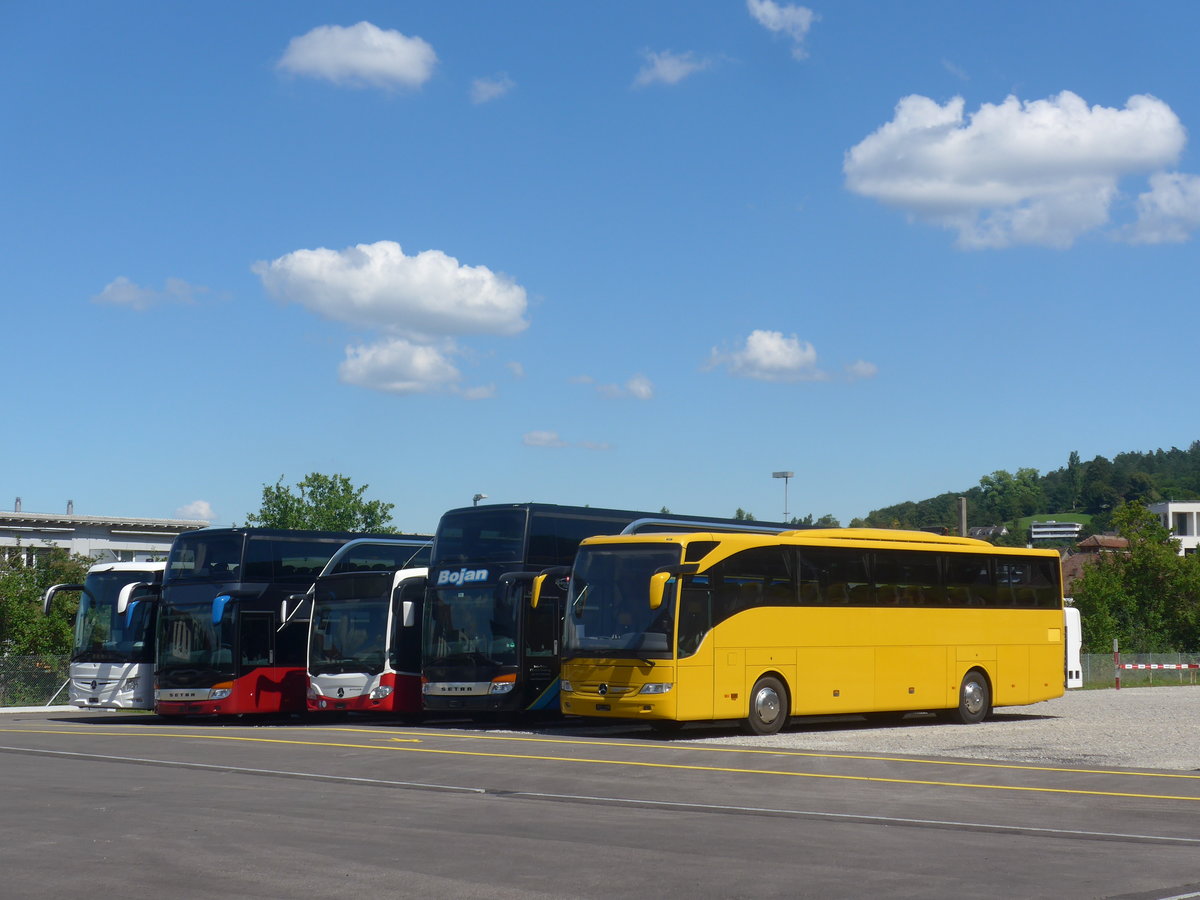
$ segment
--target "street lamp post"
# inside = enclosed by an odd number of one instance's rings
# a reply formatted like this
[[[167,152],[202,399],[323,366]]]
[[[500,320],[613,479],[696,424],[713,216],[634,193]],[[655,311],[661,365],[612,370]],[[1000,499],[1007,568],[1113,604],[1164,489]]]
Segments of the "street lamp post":
[[[790,478],[794,477],[794,472],[788,471],[778,471],[772,473],[772,477],[778,479],[783,479],[785,486],[785,498],[783,520],[785,524],[788,522],[788,482]]]
[[[488,495],[481,493],[475,493],[473,497],[473,505],[477,506],[480,500],[487,499]]]

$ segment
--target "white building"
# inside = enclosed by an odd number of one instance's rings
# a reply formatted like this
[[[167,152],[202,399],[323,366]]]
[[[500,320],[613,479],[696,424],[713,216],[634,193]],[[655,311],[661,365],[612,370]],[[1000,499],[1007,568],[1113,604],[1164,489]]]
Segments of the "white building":
[[[30,513],[21,511],[19,498],[14,512],[0,512],[0,553],[11,559],[21,559],[27,564],[36,564],[36,556],[50,544],[64,548],[70,553],[93,557],[99,561],[146,561],[165,558],[175,537],[183,532],[206,527],[211,523],[202,520],[162,519],[75,515],[69,502],[66,514]]]
[[[1047,540],[1060,540],[1064,539],[1073,541],[1077,539],[1083,528],[1082,523],[1066,522],[1052,521],[1030,522],[1030,541]]]
[[[1195,552],[1200,544],[1200,502],[1165,502],[1148,505],[1148,509],[1159,516],[1161,522],[1181,544],[1181,554],[1190,554]]]

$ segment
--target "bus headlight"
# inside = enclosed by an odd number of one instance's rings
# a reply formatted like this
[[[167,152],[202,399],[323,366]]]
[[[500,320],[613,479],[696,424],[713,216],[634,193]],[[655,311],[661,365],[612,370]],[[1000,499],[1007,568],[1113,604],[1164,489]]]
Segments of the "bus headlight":
[[[673,683],[646,683],[641,688],[639,694],[664,694],[669,692],[673,688]]]
[[[370,691],[370,699],[375,700],[380,700],[390,696],[393,691],[393,686],[379,686]]]
[[[516,673],[499,676],[491,681],[489,688],[488,694],[506,694],[511,692],[515,688]]]
[[[209,700],[216,701],[226,699],[231,695],[233,686],[232,681],[215,685],[211,690]]]
[[[560,692],[573,692],[573,685],[569,680],[563,679],[560,682]]]

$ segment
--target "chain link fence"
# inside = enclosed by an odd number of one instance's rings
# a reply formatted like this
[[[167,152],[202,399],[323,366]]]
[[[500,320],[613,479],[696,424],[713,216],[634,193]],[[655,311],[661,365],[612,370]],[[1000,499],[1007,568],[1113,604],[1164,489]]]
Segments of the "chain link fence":
[[[1184,685],[1195,685],[1200,683],[1200,669],[1194,668],[1166,669],[1122,669],[1120,671],[1120,683],[1122,687],[1134,687]],[[1086,688],[1115,687],[1117,670],[1113,654],[1104,654],[1083,654],[1081,658],[1084,684]],[[1174,653],[1120,653],[1120,664],[1154,665],[1161,666],[1200,665],[1200,654]]]
[[[43,706],[57,704],[62,705],[68,703],[68,682],[69,656],[14,656],[0,656],[0,707]]]

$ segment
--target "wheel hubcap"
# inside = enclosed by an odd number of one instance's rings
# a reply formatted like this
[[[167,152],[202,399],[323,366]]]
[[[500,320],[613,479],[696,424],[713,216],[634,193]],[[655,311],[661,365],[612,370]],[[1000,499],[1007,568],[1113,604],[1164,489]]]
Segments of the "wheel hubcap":
[[[759,720],[767,724],[773,723],[780,713],[781,705],[778,693],[770,688],[762,688],[757,693],[754,699],[754,711]]]
[[[984,701],[983,696],[983,687],[977,682],[969,682],[964,686],[963,693],[963,702],[966,709],[972,715],[978,714],[982,710]]]

